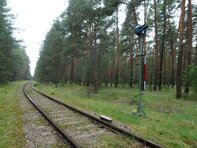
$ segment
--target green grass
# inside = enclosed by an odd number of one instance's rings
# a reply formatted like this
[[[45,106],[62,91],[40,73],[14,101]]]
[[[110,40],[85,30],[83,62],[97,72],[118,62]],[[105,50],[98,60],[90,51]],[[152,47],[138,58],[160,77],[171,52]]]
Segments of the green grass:
[[[38,85],[37,88],[45,92],[50,95],[58,98],[71,105],[84,110],[93,112],[98,115],[103,114],[113,118],[115,120],[127,125],[133,129],[135,133],[141,136],[160,144],[165,147],[176,147],[178,148],[197,147],[197,101],[193,100],[177,100],[175,97],[175,89],[165,89],[161,92],[146,91],[143,97],[143,103],[145,112],[148,117],[143,117],[133,116],[132,113],[137,107],[138,91],[137,89],[119,88],[104,88],[100,90],[98,94],[94,95],[87,95],[86,92],[87,92],[85,87],[78,86],[74,85],[67,85],[63,87],[56,87],[53,85]],[[132,105],[129,103],[132,99]]]
[[[23,147],[24,141],[24,133],[22,129],[23,124],[22,119],[22,113],[20,107],[19,101],[19,97],[18,93],[19,91],[19,87],[23,84],[19,82],[15,83],[11,83],[3,85],[0,85],[0,148],[13,147]]]

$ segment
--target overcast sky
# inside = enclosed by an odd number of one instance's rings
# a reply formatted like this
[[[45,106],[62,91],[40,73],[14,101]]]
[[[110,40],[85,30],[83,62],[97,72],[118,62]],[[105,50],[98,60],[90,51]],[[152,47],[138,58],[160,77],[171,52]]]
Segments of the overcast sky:
[[[21,39],[24,41],[23,45],[26,46],[26,52],[30,59],[31,75],[32,73],[33,76],[36,65],[37,60],[39,55],[39,51],[43,40],[44,40],[46,34],[49,30],[55,19],[65,10],[68,5],[67,0],[7,0],[8,6],[11,10],[11,13],[15,15],[16,17],[15,21],[14,22],[14,27],[18,28],[19,29],[15,31],[14,35],[17,39]]]

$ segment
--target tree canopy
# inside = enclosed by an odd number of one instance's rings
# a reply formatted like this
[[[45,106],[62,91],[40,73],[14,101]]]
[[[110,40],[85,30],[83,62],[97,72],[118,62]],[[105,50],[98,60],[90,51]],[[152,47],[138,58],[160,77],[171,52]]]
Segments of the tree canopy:
[[[138,67],[139,63],[138,58],[139,38],[134,33],[134,27],[138,24],[140,17],[139,10],[143,9],[144,21],[149,27],[143,40],[143,61],[147,61],[147,73],[145,70],[141,73],[147,75],[147,83],[150,90],[161,90],[164,85],[174,87],[189,86],[189,82],[177,84],[174,82],[181,82],[185,72],[189,72],[186,67],[197,63],[195,58],[197,54],[196,45],[196,40],[194,35],[196,32],[196,7],[188,0],[188,3],[184,5],[184,0],[174,0],[150,0],[148,1],[144,0],[138,1],[124,0],[76,0],[74,1],[70,0],[68,8],[59,16],[46,37],[41,48],[40,57],[37,65],[35,78],[41,81],[60,83],[75,83],[87,85],[95,92],[103,85],[107,87],[108,85],[117,87],[121,85],[123,87],[127,85],[131,87],[138,83]],[[119,7],[125,4],[125,10],[126,20],[120,28],[119,15],[120,12]],[[177,26],[178,22],[175,22],[176,12],[181,12],[179,26]],[[183,29],[188,30],[189,34],[183,33]],[[178,59],[184,59],[181,63]],[[180,51],[185,54],[179,55]],[[181,76],[177,80],[177,75]]]
[[[24,49],[20,46],[18,41],[13,37],[13,31],[14,29],[12,25],[13,19],[13,15],[9,14],[9,9],[6,7],[7,5],[5,0],[0,0],[0,83],[5,83],[5,82],[18,80],[25,79],[29,79],[30,77],[29,59]]]

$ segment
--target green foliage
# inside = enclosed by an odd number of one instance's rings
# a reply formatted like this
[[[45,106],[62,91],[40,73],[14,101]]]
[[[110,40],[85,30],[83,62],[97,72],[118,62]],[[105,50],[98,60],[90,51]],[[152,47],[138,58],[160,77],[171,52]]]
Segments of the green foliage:
[[[0,0],[0,83],[5,83],[9,81],[12,81],[24,79],[28,79],[30,78],[29,65],[29,60],[24,50],[20,48],[20,47],[17,42],[12,36],[13,29],[12,24],[13,16],[9,13],[9,9],[6,6],[6,1],[4,0]]]
[[[8,13],[8,9],[6,7],[6,2],[5,0],[1,0],[0,3],[0,42],[1,40],[0,47],[0,64],[1,62],[0,70],[0,83],[2,83],[7,82],[10,78],[12,74],[11,69],[12,69],[11,58],[11,50],[14,45],[13,39],[11,35],[12,33],[12,28],[10,23],[11,19]]]
[[[76,1],[69,1],[69,5],[66,11],[61,16],[61,18],[56,21],[51,29],[48,33],[43,44],[36,70],[35,75],[36,79],[40,81],[53,82],[57,83],[70,81],[71,82],[86,82],[91,81],[91,77],[93,77],[94,66],[98,63],[98,71],[103,71],[106,73],[99,75],[99,79],[107,78],[108,73],[106,70],[110,65],[109,61],[113,61],[111,55],[113,55],[114,49],[114,37],[111,38],[107,32],[108,29],[114,22],[113,18],[105,20],[107,15],[101,13],[103,8],[101,5],[103,3],[99,0],[95,1],[86,1],[78,0]],[[94,55],[97,55],[97,60],[95,59]]]
[[[13,73],[12,78],[14,81],[19,80],[27,80],[31,78],[29,63],[30,64],[29,58],[26,53],[24,49],[22,49],[16,48],[18,49],[13,49],[12,52],[12,57],[13,69]]]
[[[104,0],[104,3],[105,7],[103,8],[103,12],[105,15],[110,16],[117,10],[117,8],[121,3],[121,1],[119,0]]]
[[[163,1],[159,0],[156,1],[157,9],[157,14],[156,18],[158,26],[158,52],[155,51],[154,38],[153,32],[154,28],[154,9],[153,1],[135,0],[136,1],[126,0],[69,0],[69,4],[67,8],[54,23],[50,31],[48,32],[41,48],[40,57],[38,61],[35,73],[35,77],[38,81],[58,83],[74,83],[83,84],[88,86],[94,84],[99,85],[105,83],[106,87],[110,83],[112,87],[114,82],[130,84],[130,86],[138,81],[138,66],[139,62],[137,58],[138,55],[139,41],[138,37],[134,33],[134,28],[140,17],[138,11],[144,6],[144,2],[149,2],[147,6],[147,25],[148,25],[146,42],[142,43],[147,46],[146,50],[147,58],[147,83],[151,85],[153,84],[154,72],[156,67],[161,68],[161,78],[157,77],[154,81],[154,84],[158,83],[158,78],[163,85],[168,85],[171,83],[174,87],[175,78],[174,78],[176,58],[177,28],[174,18],[177,13],[175,13],[180,7],[180,0],[167,0]],[[118,9],[122,5],[126,5],[126,18],[121,29],[117,19]],[[196,12],[194,7],[193,15],[194,29],[193,33],[195,34],[196,22],[195,23]],[[160,64],[160,67],[155,65],[154,64]],[[164,62],[158,62],[159,59]]]
[[[190,84],[196,94],[197,94],[197,66],[195,65],[190,65],[192,66],[188,66],[186,71],[185,72],[184,78],[184,82],[189,81]]]
[[[34,82],[33,85],[33,87],[39,87],[40,85],[40,83],[38,82]]]
[[[38,60],[37,67],[35,73],[35,78],[40,81],[55,82],[61,81],[60,80],[60,76],[59,69],[63,68],[62,67],[62,63],[64,52],[64,42],[63,37],[57,27],[57,26],[59,22],[57,21],[53,26],[51,30],[49,31],[43,44],[42,49],[40,55],[40,59]]]

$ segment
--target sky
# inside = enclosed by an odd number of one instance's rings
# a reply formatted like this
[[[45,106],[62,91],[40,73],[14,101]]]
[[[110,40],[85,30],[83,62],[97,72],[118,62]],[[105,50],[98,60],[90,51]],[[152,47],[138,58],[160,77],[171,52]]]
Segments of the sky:
[[[36,67],[36,63],[39,57],[39,51],[46,34],[50,29],[54,21],[62,12],[66,10],[68,4],[67,0],[7,0],[8,8],[12,9],[11,10],[11,13],[16,17],[14,21],[14,27],[18,28],[19,29],[15,30],[14,35],[18,40],[22,40],[25,41],[21,44],[26,47],[26,52],[30,59],[30,71],[33,76],[35,68]]]

